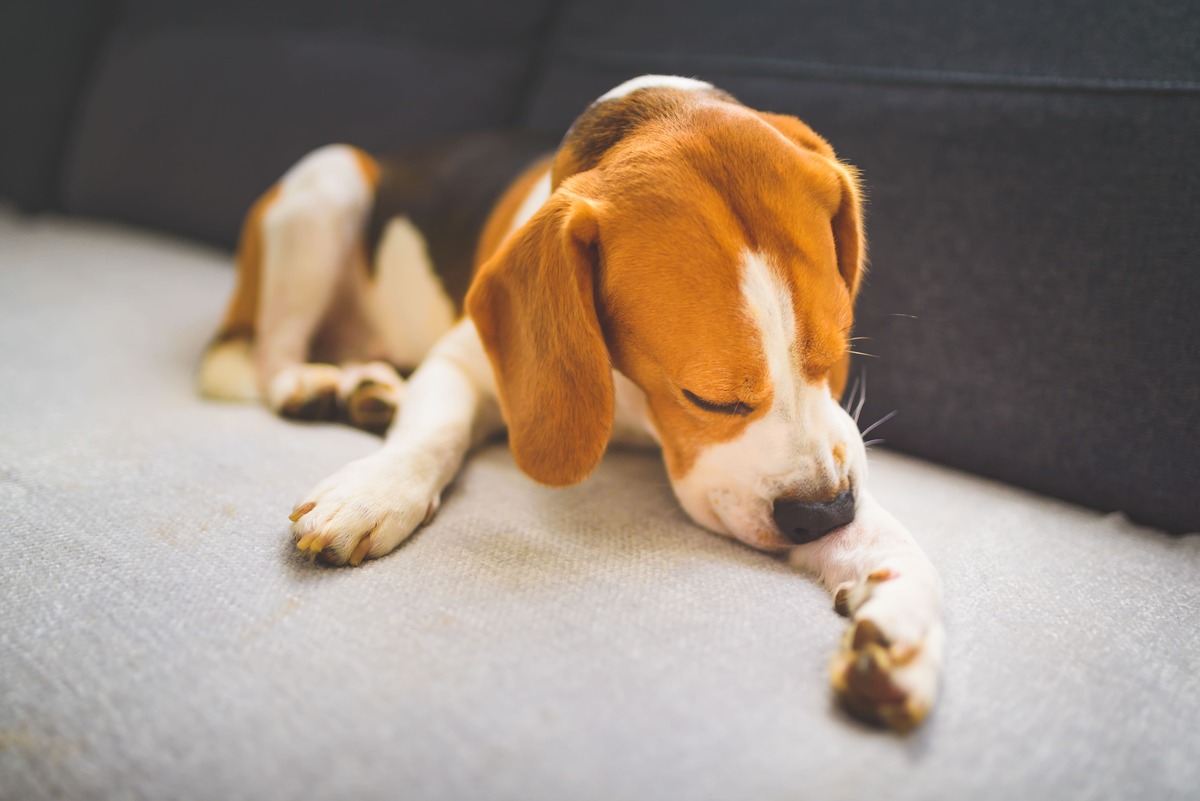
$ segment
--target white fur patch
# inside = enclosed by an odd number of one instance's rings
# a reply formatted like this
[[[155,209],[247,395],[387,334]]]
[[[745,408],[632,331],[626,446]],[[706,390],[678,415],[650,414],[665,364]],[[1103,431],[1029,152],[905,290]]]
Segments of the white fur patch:
[[[790,291],[759,254],[747,252],[744,256],[741,286],[744,307],[758,329],[778,403],[781,395],[786,402],[794,394],[797,377],[791,363],[791,352],[796,340],[796,327]]]
[[[382,237],[376,261],[376,275],[365,287],[365,306],[369,321],[378,334],[387,352],[389,360],[396,364],[416,366],[422,360],[439,338],[452,328],[455,317],[455,308],[434,268],[423,235],[407,217],[391,219]]]
[[[692,91],[713,89],[712,85],[706,82],[691,78],[676,76],[649,74],[631,79],[614,88],[600,97],[596,102],[600,103],[623,97],[637,90],[648,88],[671,88]]]
[[[219,400],[250,401],[260,398],[254,368],[250,341],[246,339],[236,339],[212,345],[203,356],[198,378],[199,390],[203,396]]]
[[[318,205],[320,212],[335,217],[341,228],[340,232],[346,241],[353,241],[358,235],[362,217],[372,200],[372,189],[364,176],[354,149],[345,145],[330,145],[318,149],[306,155],[285,173],[280,182],[280,195],[267,215],[275,214],[292,198],[302,198],[300,202]]]

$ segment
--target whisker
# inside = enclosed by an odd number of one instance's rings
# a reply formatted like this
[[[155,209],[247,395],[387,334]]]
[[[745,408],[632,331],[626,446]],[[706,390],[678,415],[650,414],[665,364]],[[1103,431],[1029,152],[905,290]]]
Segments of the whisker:
[[[845,402],[844,409],[849,413],[854,403],[859,384],[859,379],[855,378]]]
[[[847,340],[851,342],[858,341],[869,341],[873,338],[864,336],[857,337],[852,337]]]
[[[861,435],[865,437],[868,433],[884,423],[896,415],[899,410],[894,410],[887,414],[861,432]]]
[[[886,442],[886,440],[881,438],[877,438],[864,442],[864,447],[869,447],[873,445],[880,444]]]
[[[874,358],[878,358],[878,356],[874,354],[870,354],[868,353],[851,350],[850,349],[849,353],[861,356]]]
[[[866,372],[864,368],[861,374],[862,378],[861,383],[861,393],[856,407],[853,416],[854,421],[857,426],[862,409],[865,402],[867,389],[866,384]]]

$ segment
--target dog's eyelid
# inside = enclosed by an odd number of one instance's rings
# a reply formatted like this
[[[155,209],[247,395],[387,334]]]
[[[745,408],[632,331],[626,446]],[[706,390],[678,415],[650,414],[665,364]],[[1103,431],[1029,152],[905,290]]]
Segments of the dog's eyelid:
[[[731,403],[719,403],[707,400],[686,389],[682,389],[683,395],[690,403],[703,410],[715,413],[728,415],[745,416],[753,412],[753,407],[739,400]]]

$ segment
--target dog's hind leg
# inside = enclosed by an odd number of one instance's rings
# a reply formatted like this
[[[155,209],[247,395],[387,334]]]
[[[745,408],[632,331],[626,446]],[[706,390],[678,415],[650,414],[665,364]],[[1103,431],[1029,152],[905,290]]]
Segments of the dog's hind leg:
[[[253,360],[253,345],[256,332],[262,273],[263,217],[278,196],[279,188],[276,184],[255,201],[243,223],[235,260],[237,272],[235,286],[216,334],[202,356],[197,377],[198,389],[203,396],[217,400],[238,401],[258,400],[261,396]]]
[[[283,416],[314,420],[331,420],[337,415],[339,390],[346,376],[334,363],[312,363],[312,348],[333,302],[342,303],[352,293],[350,272],[361,257],[362,237],[373,194],[371,161],[363,153],[347,146],[336,145],[318,149],[301,160],[281,179],[276,196],[261,217],[262,254],[260,288],[253,351],[254,369],[259,389],[269,406]]]

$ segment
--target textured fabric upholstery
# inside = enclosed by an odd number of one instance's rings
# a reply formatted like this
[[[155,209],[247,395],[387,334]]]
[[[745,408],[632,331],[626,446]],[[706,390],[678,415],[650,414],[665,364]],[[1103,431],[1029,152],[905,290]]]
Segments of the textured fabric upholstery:
[[[0,576],[0,797],[33,801],[52,798],[291,799],[668,799],[1191,798],[1200,782],[1199,675],[1200,535],[1172,537],[1097,513],[884,451],[870,459],[874,492],[918,537],[945,578],[950,649],[944,696],[928,725],[908,739],[871,730],[845,718],[830,702],[825,666],[843,626],[824,592],[784,564],[693,527],[677,508],[655,453],[613,452],[587,483],[564,491],[539,487],[519,473],[502,443],[472,457],[434,522],[391,556],[357,569],[318,569],[294,558],[285,516],[298,495],[341,464],[375,449],[377,440],[346,428],[289,424],[256,407],[197,400],[191,371],[233,280],[224,255],[181,243],[79,222],[20,223],[0,216],[0,338],[11,344],[0,363],[0,513],[7,541]]]

